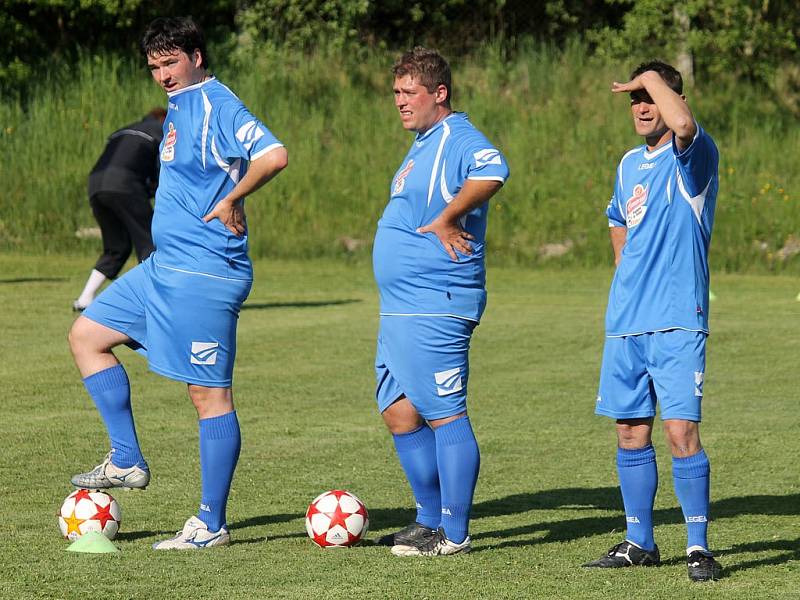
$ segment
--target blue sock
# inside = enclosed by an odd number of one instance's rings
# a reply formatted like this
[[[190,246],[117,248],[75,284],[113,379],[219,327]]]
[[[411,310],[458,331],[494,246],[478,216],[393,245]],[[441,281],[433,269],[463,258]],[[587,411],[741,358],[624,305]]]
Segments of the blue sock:
[[[462,417],[435,429],[437,459],[441,493],[441,524],[448,539],[456,543],[462,543],[468,534],[468,526],[472,503],[480,465],[480,456],[478,446],[468,417]]]
[[[135,429],[130,399],[130,387],[127,375],[122,365],[118,364],[89,376],[83,380],[85,387],[95,404],[105,424],[110,440],[111,447],[114,452],[112,461],[114,465],[124,468],[130,467],[138,464],[141,468],[148,469],[141,452]]]
[[[675,491],[682,508],[687,527],[688,538],[687,547],[699,546],[708,550],[707,533],[710,498],[710,465],[706,453],[702,449],[697,454],[683,458],[673,457],[673,477]]]
[[[393,434],[394,444],[402,467],[411,486],[415,499],[417,510],[416,522],[432,529],[438,528],[441,517],[441,501],[439,485],[439,476],[437,464],[436,439],[433,430],[426,424],[413,431],[402,434]]]
[[[625,510],[627,526],[626,539],[645,550],[652,551],[655,546],[653,530],[653,508],[658,482],[658,478],[655,451],[651,444],[643,448],[633,450],[618,448],[617,455],[617,468]]]
[[[199,517],[208,527],[209,531],[218,531],[226,522],[226,506],[233,476],[240,452],[241,440],[240,430],[236,412],[231,412],[223,415],[199,420],[199,438],[202,496],[199,513]]]

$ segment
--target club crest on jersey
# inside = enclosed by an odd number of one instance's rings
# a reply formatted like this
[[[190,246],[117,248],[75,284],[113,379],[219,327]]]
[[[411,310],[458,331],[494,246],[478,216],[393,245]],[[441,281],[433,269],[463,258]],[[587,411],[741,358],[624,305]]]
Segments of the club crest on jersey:
[[[640,224],[645,215],[647,208],[646,204],[647,200],[647,187],[641,184],[636,184],[633,189],[633,195],[626,201],[626,223],[628,228],[634,227]]]
[[[177,139],[177,131],[173,123],[171,121],[168,125],[168,132],[164,142],[163,148],[161,154],[161,162],[171,162],[174,158],[175,150],[175,146]]]
[[[397,175],[395,179],[392,194],[393,196],[402,192],[404,188],[406,178],[409,175],[415,164],[412,158],[401,171]]]

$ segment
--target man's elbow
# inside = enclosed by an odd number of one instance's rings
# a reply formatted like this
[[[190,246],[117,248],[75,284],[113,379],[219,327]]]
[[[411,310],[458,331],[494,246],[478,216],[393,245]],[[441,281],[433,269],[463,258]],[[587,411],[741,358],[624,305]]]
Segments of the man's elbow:
[[[276,174],[284,169],[288,166],[288,153],[285,147],[278,147],[266,155],[269,160],[269,166],[272,173]]]
[[[696,134],[697,128],[694,120],[690,117],[682,117],[674,124],[673,131],[678,138],[682,140],[692,140]]]

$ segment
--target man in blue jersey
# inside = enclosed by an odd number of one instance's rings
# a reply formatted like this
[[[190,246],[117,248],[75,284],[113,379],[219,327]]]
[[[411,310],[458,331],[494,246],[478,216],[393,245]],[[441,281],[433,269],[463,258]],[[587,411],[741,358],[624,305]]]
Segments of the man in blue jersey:
[[[486,302],[484,258],[488,202],[509,176],[507,164],[500,152],[470,122],[465,114],[451,110],[451,75],[449,65],[437,52],[419,47],[403,54],[393,67],[395,104],[404,128],[417,134],[390,185],[390,199],[377,228],[373,251],[374,272],[380,295],[380,323],[376,361],[378,407],[394,440],[395,448],[416,500],[417,520],[403,530],[381,537],[380,544],[391,545],[393,554],[400,556],[432,556],[457,554],[471,550],[468,524],[479,467],[479,451],[467,413],[468,352],[471,335],[481,316]]]
[[[708,324],[708,256],[718,185],[718,151],[712,138],[697,124],[682,94],[682,77],[677,70],[659,61],[639,65],[627,83],[613,83],[612,92],[630,94],[632,115],[636,132],[646,143],[627,152],[618,166],[614,193],[606,210],[617,267],[611,287],[606,317],[606,337],[595,413],[615,419],[618,441],[617,466],[627,523],[626,540],[612,547],[604,557],[583,566],[605,568],[658,565],[661,559],[654,540],[652,514],[657,485],[655,452],[651,440],[657,401],[660,405],[665,434],[671,449],[675,492],[682,507],[688,532],[687,559],[689,578],[697,582],[719,578],[721,570],[708,548],[707,529],[709,514],[709,462],[699,438]]]
[[[240,432],[232,395],[232,375],[236,346],[236,326],[240,307],[250,291],[253,270],[247,253],[247,228],[243,200],[287,166],[287,154],[283,146],[229,89],[210,75],[203,34],[191,18],[161,18],[153,21],[144,35],[141,45],[154,80],[168,93],[168,108],[160,154],[160,177],[152,226],[156,252],[105,290],[74,323],[69,335],[71,350],[87,390],[99,410],[109,434],[111,451],[96,469],[74,476],[71,483],[82,488],[145,488],[151,477],[138,442],[131,407],[129,382],[125,371],[112,349],[124,343],[146,355],[151,371],[188,384],[188,394],[198,413],[202,494],[198,515],[190,517],[176,537],[154,544],[155,549],[195,549],[229,544],[230,537],[226,522],[226,504],[240,448]]]

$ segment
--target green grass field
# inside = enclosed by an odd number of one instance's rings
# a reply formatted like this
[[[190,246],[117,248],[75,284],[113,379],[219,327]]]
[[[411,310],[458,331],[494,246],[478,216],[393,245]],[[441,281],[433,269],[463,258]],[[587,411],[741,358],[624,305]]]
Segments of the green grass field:
[[[200,501],[196,419],[183,385],[149,373],[143,360],[126,349],[119,353],[131,377],[140,439],[155,478],[147,491],[116,494],[124,512],[117,556],[65,553],[68,543],[59,537],[55,514],[75,471],[96,465],[108,448],[104,430],[72,364],[65,337],[73,317],[69,308],[93,262],[88,257],[0,255],[0,377],[4,389],[0,424],[3,533],[0,544],[0,597],[5,598],[428,598],[797,598],[800,594],[800,424],[797,411],[800,344],[800,280],[788,276],[715,276],[703,434],[713,469],[711,542],[727,571],[724,580],[706,584],[689,583],[683,562],[684,528],[671,484],[670,463],[662,435],[655,436],[662,481],[656,504],[656,536],[666,563],[660,568],[597,572],[578,568],[620,539],[624,525],[616,482],[612,422],[593,415],[609,270],[553,271],[498,268],[489,270],[489,308],[473,339],[470,411],[483,455],[472,525],[474,553],[449,559],[397,559],[381,546],[324,552],[307,540],[302,517],[309,500],[326,489],[343,486],[360,496],[370,510],[372,537],[411,521],[410,494],[373,401],[373,356],[378,302],[366,262],[258,262],[256,283],[240,319],[236,398],[243,434],[243,448],[228,509],[235,544],[230,547],[195,553],[154,553],[149,545],[178,529]]]

